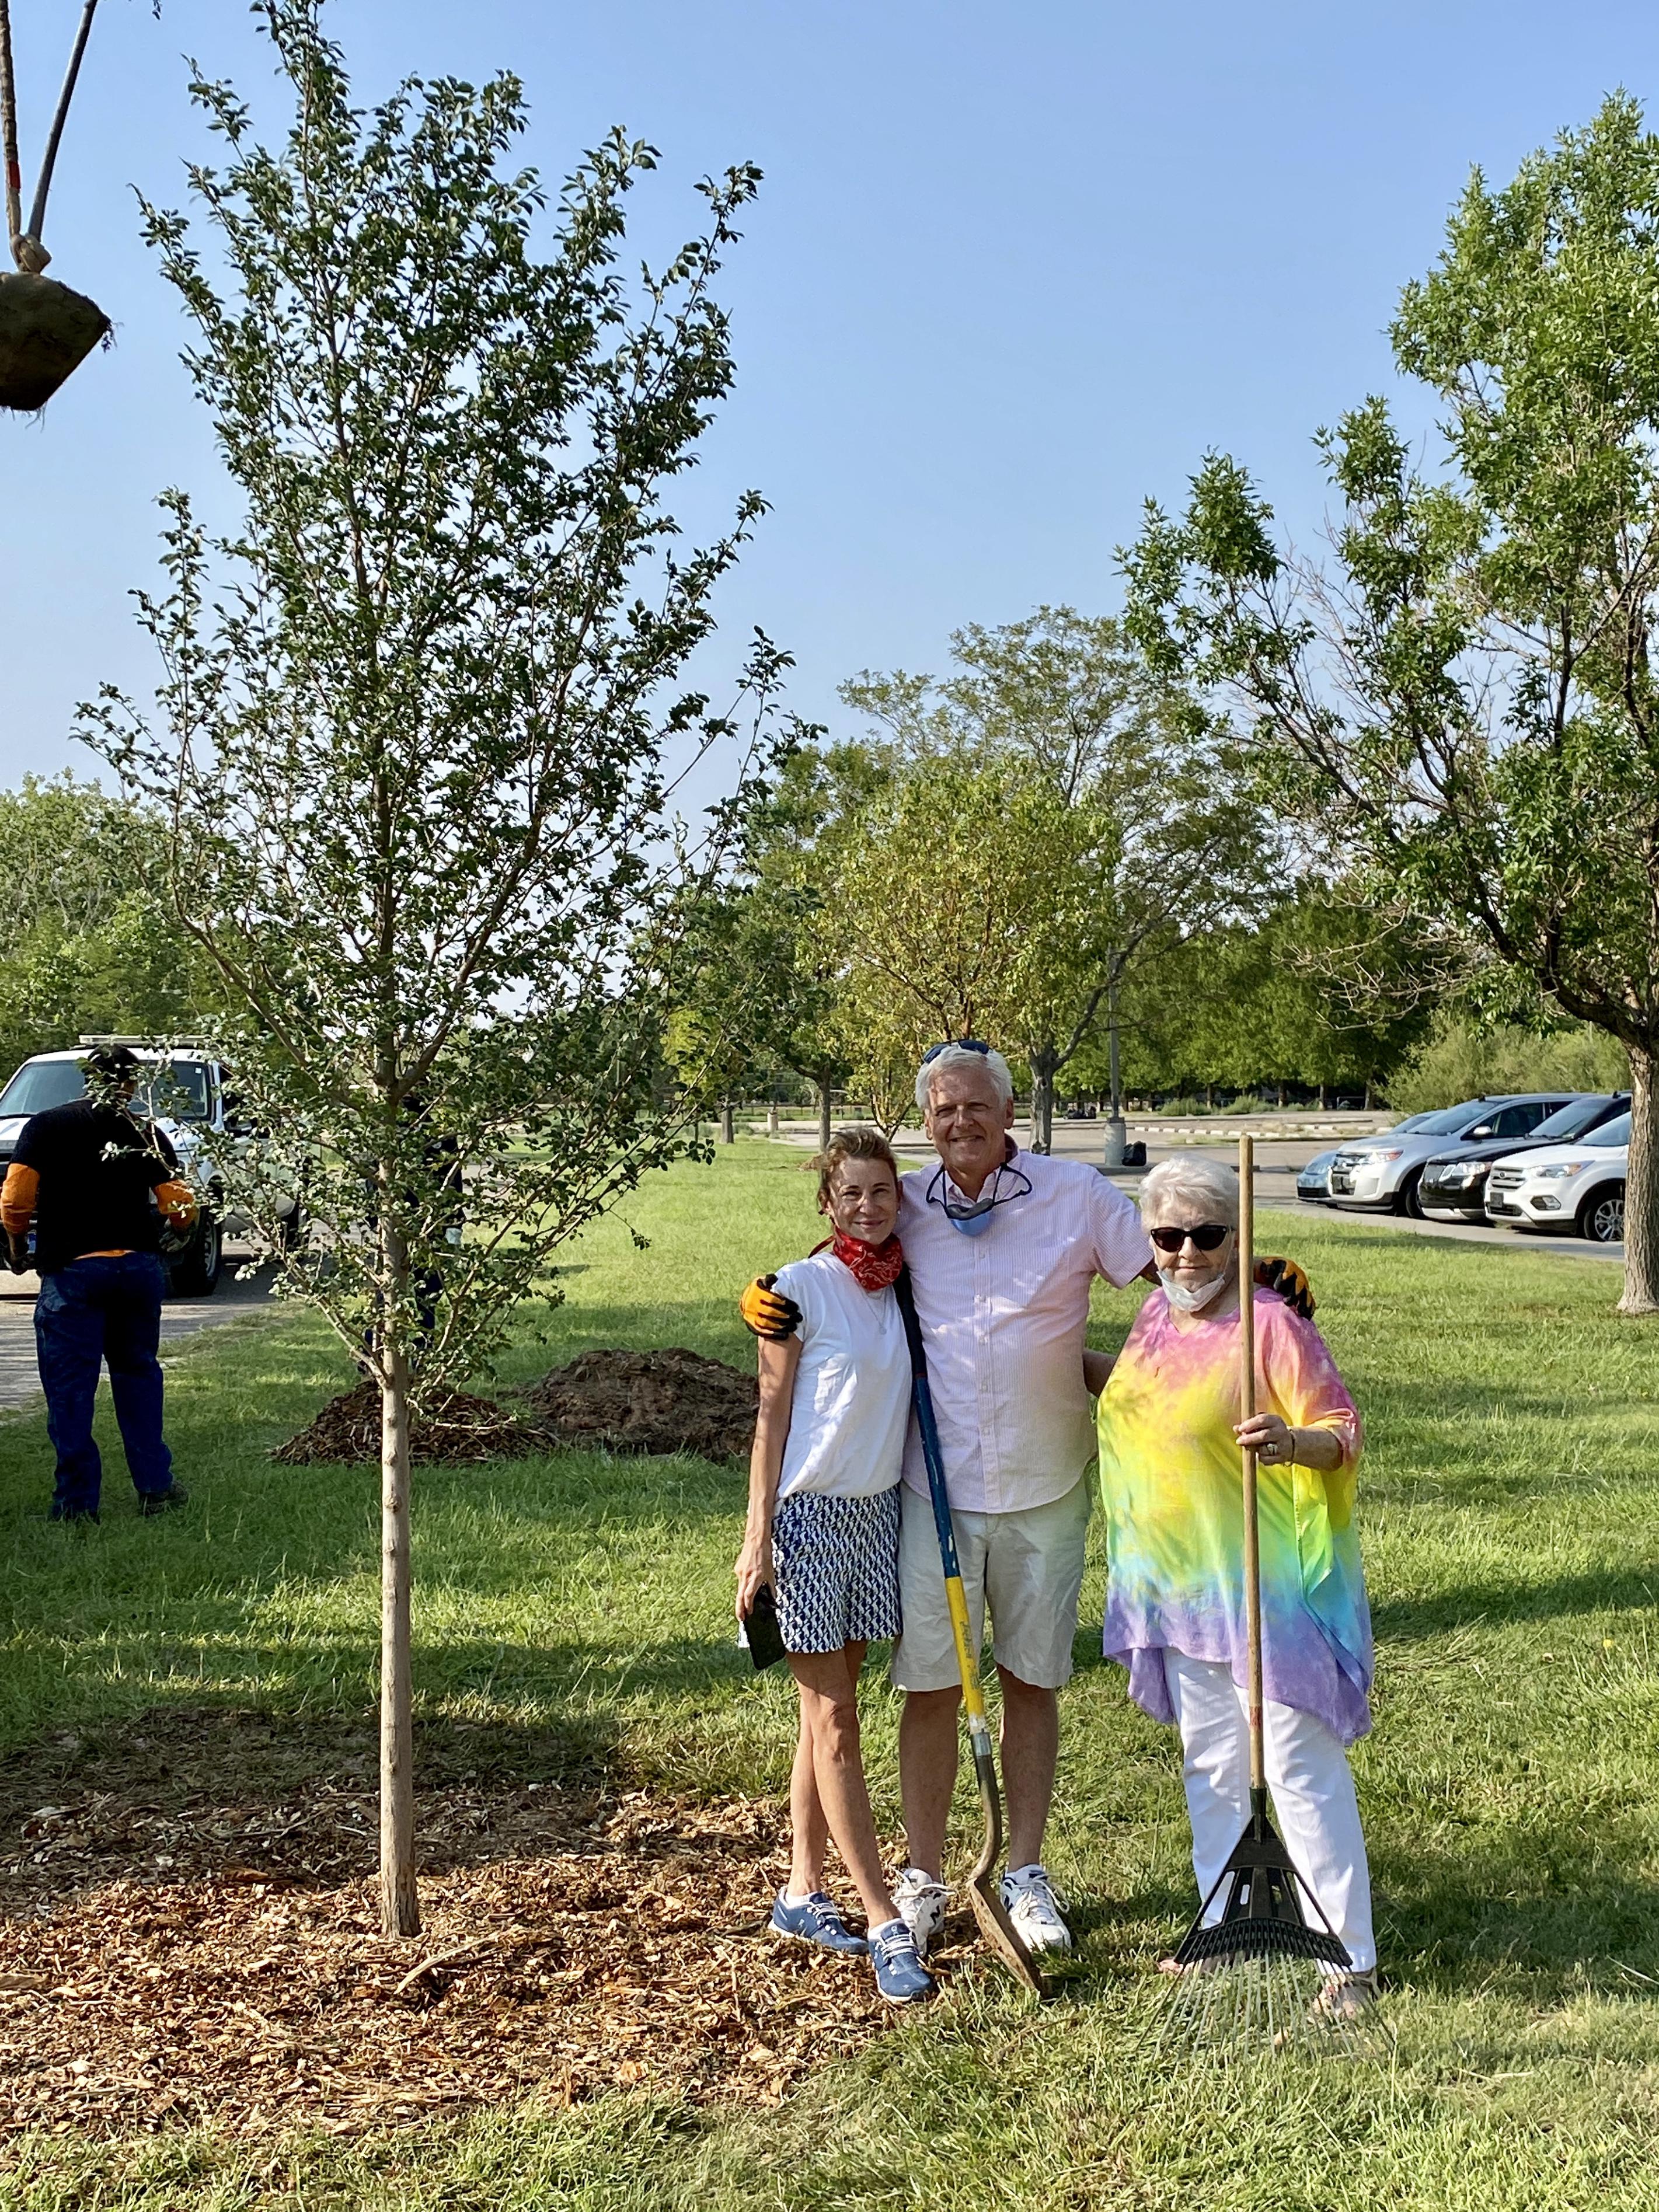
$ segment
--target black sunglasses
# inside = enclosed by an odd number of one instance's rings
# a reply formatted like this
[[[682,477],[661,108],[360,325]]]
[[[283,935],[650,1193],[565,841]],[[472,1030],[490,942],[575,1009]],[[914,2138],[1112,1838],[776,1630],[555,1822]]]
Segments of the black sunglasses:
[[[1208,1252],[1217,1249],[1231,1231],[1228,1225],[1209,1223],[1189,1228],[1167,1226],[1152,1228],[1147,1232],[1152,1242],[1161,1252],[1176,1254],[1188,1239],[1199,1251]]]
[[[923,1054],[921,1065],[925,1066],[930,1064],[940,1054],[947,1050],[960,1049],[988,1055],[993,1048],[988,1042],[974,1038],[969,1037],[959,1039],[946,1039],[933,1046]]]

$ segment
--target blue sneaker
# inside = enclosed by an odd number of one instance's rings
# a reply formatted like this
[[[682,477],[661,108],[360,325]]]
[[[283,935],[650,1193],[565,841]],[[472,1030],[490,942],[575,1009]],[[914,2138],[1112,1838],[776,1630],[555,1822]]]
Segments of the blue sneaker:
[[[896,1919],[871,1932],[868,1947],[872,1960],[878,1994],[886,2002],[895,2004],[910,2003],[932,1993],[934,1981],[921,1962],[913,1934],[902,1919]]]
[[[837,1954],[865,1954],[868,1948],[865,1940],[848,1929],[837,1908],[826,1894],[819,1891],[800,1899],[791,1899],[785,1892],[777,1893],[769,1921],[772,1931],[791,1940],[804,1942]]]

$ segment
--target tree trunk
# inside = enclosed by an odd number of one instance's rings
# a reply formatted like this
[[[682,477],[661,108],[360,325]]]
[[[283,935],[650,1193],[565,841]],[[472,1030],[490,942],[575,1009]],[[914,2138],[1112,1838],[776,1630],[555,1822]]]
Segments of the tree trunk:
[[[732,1146],[735,1141],[734,1111],[732,1101],[728,1097],[722,1102],[721,1110],[722,1121],[722,1143]]]
[[[1625,1219],[1625,1288],[1617,1310],[1626,1316],[1645,1316],[1659,1311],[1659,1158],[1656,1158],[1656,1060],[1653,1055],[1632,1048],[1630,1056],[1632,1085],[1631,1133],[1627,1165]]]
[[[768,1120],[768,1135],[773,1139],[779,1135],[779,1115],[777,1101],[775,1097],[769,1105]]]
[[[1328,1109],[1328,1085],[1322,1081],[1318,1088],[1318,1108],[1322,1112]]]
[[[817,1084],[819,1103],[819,1151],[827,1151],[832,1137],[832,1101],[831,1086],[827,1079],[820,1079]]]
[[[402,1316],[394,1317],[392,1344],[382,1347],[382,1626],[380,1683],[380,1870],[382,1929],[387,1936],[412,1936],[421,1933],[421,1916],[415,1867],[410,1624],[410,1456],[407,1357],[398,1339]]]

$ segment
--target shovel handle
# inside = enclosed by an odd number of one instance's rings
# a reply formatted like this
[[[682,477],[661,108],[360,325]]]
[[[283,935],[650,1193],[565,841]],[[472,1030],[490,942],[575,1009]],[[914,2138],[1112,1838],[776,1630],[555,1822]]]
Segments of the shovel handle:
[[[965,1711],[981,1789],[988,1771],[993,1797],[998,1797],[989,1729],[956,1547],[940,1444],[912,1288],[907,1269],[900,1273],[896,1289],[912,1362],[913,1395],[945,1584],[946,1597],[958,1662]]]

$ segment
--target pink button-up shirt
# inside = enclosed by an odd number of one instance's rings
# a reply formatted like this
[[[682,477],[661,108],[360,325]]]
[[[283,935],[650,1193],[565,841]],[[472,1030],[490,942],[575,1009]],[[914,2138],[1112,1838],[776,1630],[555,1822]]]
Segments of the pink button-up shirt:
[[[1020,1152],[1016,1161],[1032,1188],[995,1207],[989,1230],[974,1238],[952,1227],[940,1204],[926,1203],[938,1164],[902,1176],[898,1231],[912,1277],[951,1504],[957,1510],[1006,1513],[1052,1502],[1072,1490],[1094,1455],[1093,1413],[1081,1361],[1092,1280],[1097,1275],[1120,1287],[1139,1277],[1153,1255],[1135,1206],[1089,1164]],[[904,1478],[912,1489],[926,1492],[927,1479],[914,1421],[906,1448]],[[945,1176],[938,1193],[965,1203]]]

